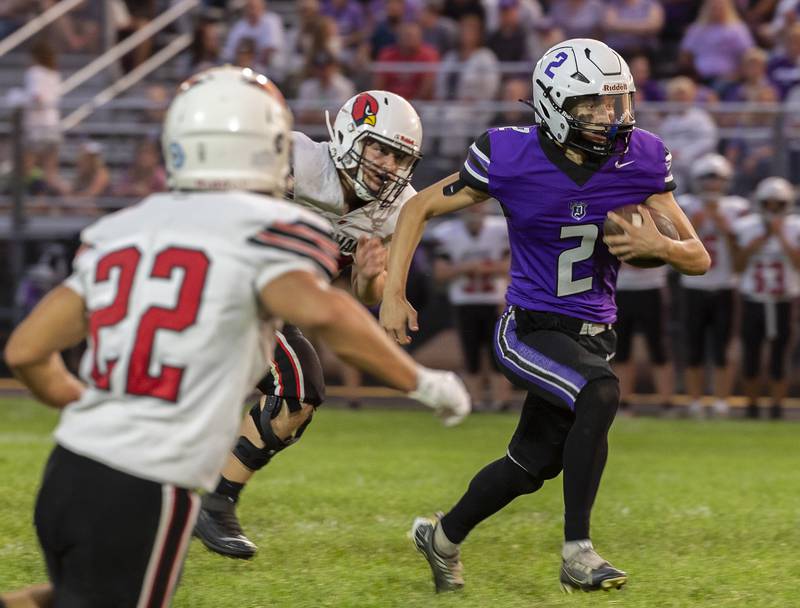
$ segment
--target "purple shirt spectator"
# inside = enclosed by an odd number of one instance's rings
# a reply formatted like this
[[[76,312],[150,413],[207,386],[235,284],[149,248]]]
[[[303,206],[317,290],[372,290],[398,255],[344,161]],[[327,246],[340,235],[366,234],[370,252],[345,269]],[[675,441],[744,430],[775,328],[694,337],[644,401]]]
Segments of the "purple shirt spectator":
[[[656,48],[659,42],[658,35],[664,24],[664,11],[660,4],[654,0],[614,0],[609,6],[605,16],[605,33],[604,41],[615,50],[625,56],[633,52],[642,51]]]
[[[355,0],[328,0],[323,5],[321,13],[334,19],[337,23],[340,35],[344,38],[349,38],[352,34],[361,32],[366,27],[366,18],[363,6]]]
[[[681,44],[681,50],[692,54],[695,70],[704,79],[711,80],[720,78],[725,79],[735,76],[742,56],[745,51],[754,46],[754,42],[750,31],[744,23],[719,24],[702,25],[696,23],[690,26]]]
[[[553,25],[562,30],[565,38],[598,38],[604,17],[605,5],[599,0],[562,0],[551,4],[550,15]]]
[[[767,72],[771,81],[777,88],[781,99],[784,99],[791,88],[800,82],[800,22],[792,26],[786,33],[784,41],[784,50],[770,59],[767,68]]]

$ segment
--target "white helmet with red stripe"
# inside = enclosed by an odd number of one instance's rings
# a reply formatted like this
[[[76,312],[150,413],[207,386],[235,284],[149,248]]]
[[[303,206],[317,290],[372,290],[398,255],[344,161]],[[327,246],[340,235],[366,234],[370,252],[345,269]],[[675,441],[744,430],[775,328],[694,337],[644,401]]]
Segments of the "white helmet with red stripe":
[[[409,182],[416,164],[421,157],[422,129],[420,118],[410,103],[400,96],[387,91],[369,90],[358,94],[347,101],[338,112],[332,125],[327,112],[326,119],[330,137],[330,150],[335,166],[341,170],[359,198],[368,201],[379,200],[383,204],[390,205]],[[374,143],[382,147],[382,152],[393,154],[395,162],[395,171],[389,171],[364,157],[367,143]]]
[[[182,83],[167,112],[162,138],[162,146],[171,188],[194,190],[244,190],[284,194],[290,171],[290,137],[292,126],[292,116],[280,91],[266,77],[247,68],[225,66],[212,68],[199,73]]]

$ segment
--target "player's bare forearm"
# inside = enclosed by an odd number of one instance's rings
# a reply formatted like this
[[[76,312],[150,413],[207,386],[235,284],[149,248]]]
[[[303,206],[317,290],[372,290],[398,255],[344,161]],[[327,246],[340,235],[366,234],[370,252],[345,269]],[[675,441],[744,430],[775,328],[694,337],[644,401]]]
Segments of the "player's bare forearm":
[[[344,291],[331,287],[309,272],[295,271],[284,274],[273,280],[261,290],[261,302],[267,312],[272,316],[280,318],[321,339],[339,356],[349,363],[379,378],[389,386],[408,392],[416,388],[416,365],[408,355],[391,342],[366,309]]]
[[[384,297],[390,294],[394,297],[402,297],[405,292],[407,276],[413,254],[421,239],[427,221],[434,217],[458,210],[488,199],[488,195],[484,193],[466,186],[455,189],[451,187],[459,182],[459,177],[456,173],[424,189],[407,201],[400,213],[392,241],[392,245],[389,256],[388,269]]]
[[[334,322],[321,325],[313,330],[314,334],[327,344],[342,360],[380,379],[389,386],[407,392],[414,390],[417,384],[416,365],[409,355],[392,342],[366,310],[357,304],[343,292],[333,291],[327,303],[337,314]]]
[[[16,367],[12,367],[15,377],[21,381],[29,389],[36,399],[49,406],[59,409],[79,399],[85,389],[85,385],[66,369],[62,357],[57,353],[53,353],[46,360],[39,362]]]
[[[356,297],[361,303],[367,306],[374,306],[380,303],[382,299],[386,276],[386,271],[384,270],[376,276],[368,279],[357,273],[354,275],[353,286],[353,290]]]
[[[670,239],[665,239],[666,243],[665,252],[662,258],[664,261],[683,274],[690,275],[702,275],[706,273],[710,266],[710,257],[704,246],[700,240],[691,238],[685,240],[677,241]]]
[[[80,342],[86,335],[86,323],[83,299],[69,288],[60,286],[49,293],[13,332],[5,348],[5,360],[14,373],[31,391],[38,399],[50,406],[60,408],[79,398],[85,387],[79,380],[66,369],[59,352]]]
[[[678,204],[671,192],[666,192],[653,195],[647,199],[646,204],[669,218],[675,226],[681,240],[663,239],[663,249],[658,256],[683,274],[692,275],[702,275],[710,268],[711,258],[687,216]]]

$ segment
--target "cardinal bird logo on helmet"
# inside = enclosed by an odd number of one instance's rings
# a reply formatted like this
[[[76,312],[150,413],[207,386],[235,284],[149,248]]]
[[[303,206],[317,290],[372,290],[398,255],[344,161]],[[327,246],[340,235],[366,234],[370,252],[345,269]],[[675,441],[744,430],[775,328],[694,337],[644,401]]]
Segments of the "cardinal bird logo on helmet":
[[[376,122],[376,117],[379,107],[378,101],[371,95],[367,93],[363,93],[354,100],[352,111],[352,116],[356,126],[360,126],[364,124],[375,126]]]

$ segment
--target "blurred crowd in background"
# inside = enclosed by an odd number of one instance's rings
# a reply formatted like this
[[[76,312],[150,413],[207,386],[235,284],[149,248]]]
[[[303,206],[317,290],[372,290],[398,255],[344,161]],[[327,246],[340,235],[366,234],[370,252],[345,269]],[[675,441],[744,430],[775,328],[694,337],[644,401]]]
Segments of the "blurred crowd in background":
[[[379,87],[411,99],[422,117],[426,140],[414,185],[424,186],[456,169],[470,141],[489,126],[533,123],[532,111],[518,101],[531,97],[530,73],[537,58],[550,46],[569,37],[590,37],[604,40],[628,60],[636,83],[636,124],[660,135],[671,150],[679,192],[692,191],[692,167],[710,151],[723,155],[734,167],[728,186],[730,193],[748,197],[763,178],[780,173],[795,183],[800,165],[800,138],[792,133],[800,124],[800,0],[354,0],[240,1],[210,0],[161,34],[142,43],[122,59],[119,70],[126,73],[150,58],[172,35],[191,33],[189,49],[127,94],[136,109],[90,120],[81,131],[67,134],[60,129],[63,110],[59,88],[71,57],[94,57],[103,51],[103,24],[111,20],[115,41],[130,36],[177,2],[165,0],[107,0],[102,11],[90,0],[56,21],[26,47],[27,64],[20,67],[18,89],[9,94],[9,105],[24,104],[26,214],[33,216],[94,216],[167,188],[158,139],[160,122],[175,85],[196,71],[228,62],[264,73],[278,84],[295,112],[297,128],[318,139],[326,139],[324,110],[334,113],[356,91]],[[442,265],[442,239],[431,236],[416,257],[414,294],[427,336],[449,326],[448,304],[447,285],[462,275]],[[654,358],[654,383],[640,376],[638,388],[655,388],[659,405],[668,410],[674,390],[671,360],[682,368],[680,288],[664,271],[651,287],[668,295],[657,305],[670,309],[659,329],[666,339]],[[0,39],[55,2],[1,0],[0,5]],[[40,270],[61,256],[51,243],[36,242],[27,251]],[[500,388],[483,397],[477,380],[471,382],[479,402],[490,401],[499,409],[508,398]],[[8,194],[11,161],[9,144],[0,144],[3,186]],[[449,362],[476,374],[474,355]],[[502,303],[502,288],[491,289],[495,301],[481,303],[496,307]],[[61,239],[63,256],[69,256],[69,239]],[[440,357],[458,351],[447,350],[419,356]],[[415,342],[424,347],[426,334]]]

